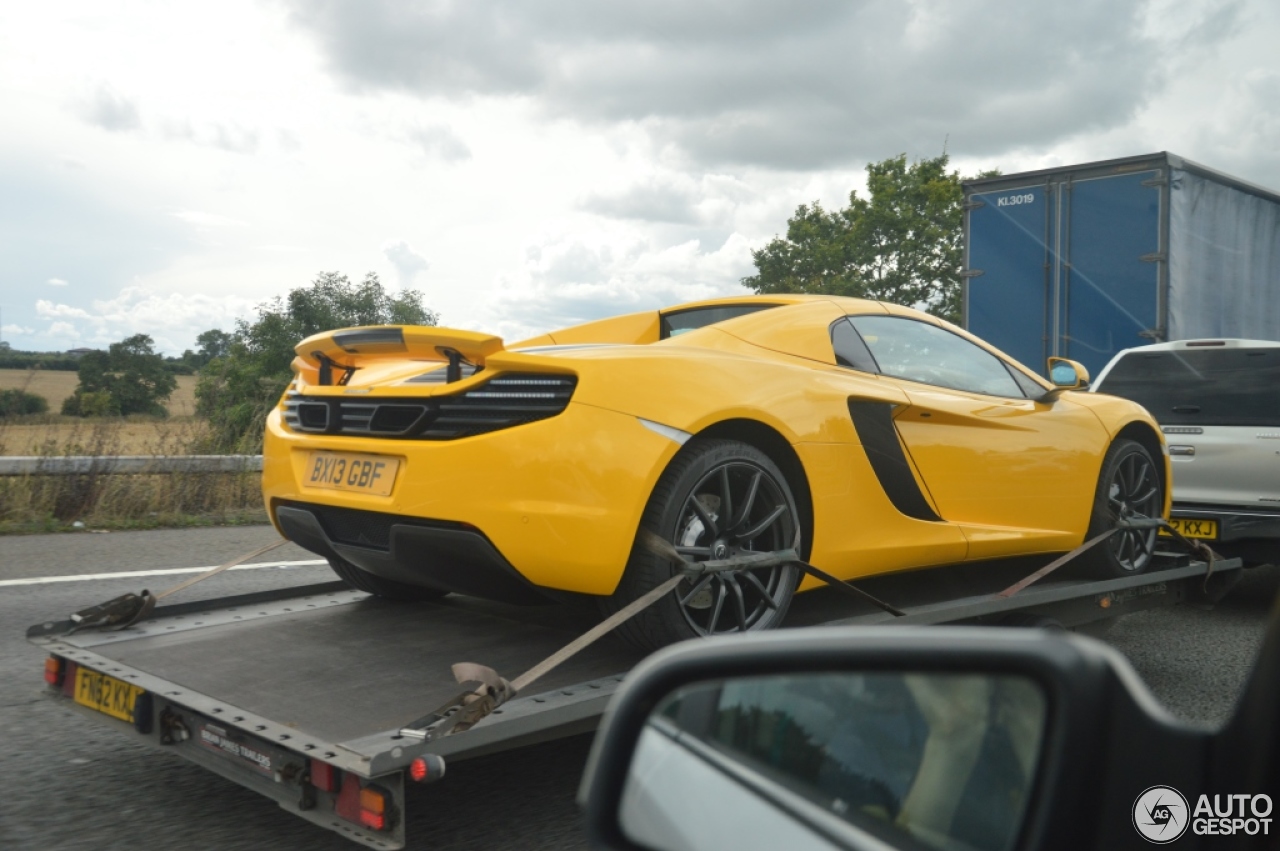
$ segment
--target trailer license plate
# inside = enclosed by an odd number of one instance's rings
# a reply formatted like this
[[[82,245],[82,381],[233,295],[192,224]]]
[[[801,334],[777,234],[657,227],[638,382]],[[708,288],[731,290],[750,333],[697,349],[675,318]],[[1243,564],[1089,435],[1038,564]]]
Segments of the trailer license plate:
[[[135,701],[145,690],[139,687],[83,667],[77,667],[76,672],[74,699],[78,703],[124,721],[133,722]]]
[[[366,493],[385,497],[391,493],[401,459],[379,455],[321,451],[310,451],[308,455],[305,483],[309,487]]]
[[[1218,523],[1215,519],[1192,518],[1170,518],[1170,525],[1185,537],[1197,539],[1216,540],[1218,536]],[[1166,536],[1170,534],[1162,528],[1160,533]]]

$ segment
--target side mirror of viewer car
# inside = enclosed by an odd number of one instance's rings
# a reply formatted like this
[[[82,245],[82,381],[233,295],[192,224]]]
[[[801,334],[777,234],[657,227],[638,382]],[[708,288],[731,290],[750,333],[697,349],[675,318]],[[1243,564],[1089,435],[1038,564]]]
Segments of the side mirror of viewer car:
[[[970,849],[1145,848],[1189,834],[1179,846],[1245,849],[1280,847],[1280,815],[1271,812],[1278,791],[1276,711],[1280,710],[1280,629],[1275,611],[1258,663],[1232,720],[1219,732],[1178,723],[1157,704],[1125,659],[1105,644],[1080,636],[997,628],[892,627],[818,628],[688,642],[659,652],[638,666],[618,692],[597,735],[580,792],[591,847],[661,851],[725,848]]]

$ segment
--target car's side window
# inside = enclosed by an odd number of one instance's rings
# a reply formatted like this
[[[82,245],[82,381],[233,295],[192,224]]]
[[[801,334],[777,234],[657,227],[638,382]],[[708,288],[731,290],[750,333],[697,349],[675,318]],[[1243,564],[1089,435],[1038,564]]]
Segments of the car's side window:
[[[889,316],[853,316],[849,319],[874,358],[882,374],[917,382],[988,395],[1025,399],[1023,391],[1000,359],[973,343],[941,327],[909,318]]]
[[[879,369],[869,349],[857,331],[847,318],[842,318],[831,325],[831,336],[836,361],[838,365],[871,373],[878,373]]]

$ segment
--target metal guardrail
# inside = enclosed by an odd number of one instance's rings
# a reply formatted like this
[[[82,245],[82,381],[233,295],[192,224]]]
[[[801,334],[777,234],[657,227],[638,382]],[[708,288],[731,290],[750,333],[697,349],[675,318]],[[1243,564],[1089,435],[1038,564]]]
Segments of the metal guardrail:
[[[262,455],[191,455],[187,456],[16,456],[0,457],[0,476],[93,474],[98,475],[125,474],[154,474],[188,472],[222,473],[260,472],[262,468]]]

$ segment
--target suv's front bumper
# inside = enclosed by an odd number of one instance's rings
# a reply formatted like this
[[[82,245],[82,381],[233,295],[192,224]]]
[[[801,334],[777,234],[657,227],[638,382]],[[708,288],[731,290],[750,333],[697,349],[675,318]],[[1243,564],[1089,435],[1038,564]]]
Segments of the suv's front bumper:
[[[1172,507],[1171,518],[1216,519],[1218,526],[1218,535],[1215,540],[1226,542],[1260,539],[1280,541],[1280,509],[1273,511],[1244,509],[1234,506],[1218,506],[1206,504],[1182,504],[1175,502]]]

